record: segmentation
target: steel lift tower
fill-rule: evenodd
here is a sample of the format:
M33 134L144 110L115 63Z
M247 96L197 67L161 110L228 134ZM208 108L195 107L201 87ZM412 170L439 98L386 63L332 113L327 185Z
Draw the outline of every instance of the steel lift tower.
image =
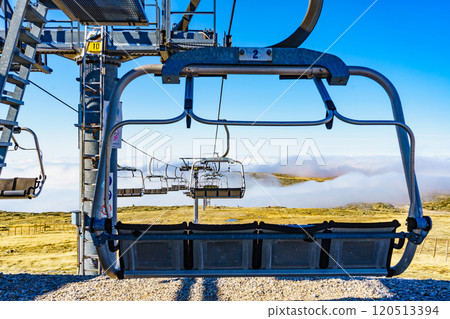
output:
M196 12L199 1L190 1L186 12L171 12L171 0L163 1L126 0L112 1L103 0L87 1L65 0L45 0L35 1L19 0L15 2L4 0L1 5L5 20L5 29L0 31L0 45L2 52L0 63L0 81L3 87L7 81L17 87L12 92L3 94L1 102L10 105L8 117L0 122L3 128L0 145L0 170L5 166L4 162L12 134L12 128L18 125L16 121L27 79L30 71L38 71L48 73L52 71L46 64L48 55L58 55L75 61L80 66L80 92L79 119L77 126L79 130L80 166L80 211L85 213L77 216L79 227L78 273L89 275L98 274L100 270L95 246L87 229L91 215L93 195L103 131L103 115L113 89L117 81L118 69L122 63L143 56L160 56L163 61L176 52L197 48L217 45L215 29L215 1L211 1L212 10L207 12ZM189 23L195 14L211 15L213 22L209 30L189 30ZM63 12L67 19L45 19L47 11L51 13ZM173 26L171 21L174 16L180 21ZM114 180L113 185L117 187L115 167L113 171ZM112 204L116 210L115 195Z

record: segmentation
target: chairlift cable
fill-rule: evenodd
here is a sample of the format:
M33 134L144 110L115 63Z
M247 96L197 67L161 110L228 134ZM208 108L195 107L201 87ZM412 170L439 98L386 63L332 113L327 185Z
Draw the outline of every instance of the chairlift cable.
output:
M217 120L220 120L221 107L222 103L223 90L224 82L224 78L222 78L221 85L221 86L218 111ZM214 145L213 156L214 156L216 152L216 148L218 133L218 129L219 125L216 125L215 136Z
M232 35L231 34L231 29L234 16L236 1L237 0L234 0L233 3L232 11L230 21L228 32L228 36Z
M224 78L222 78L220 94L219 102L218 115L217 120L220 120L220 115L222 102L223 90L224 82ZM229 26L228 31L228 38L231 34L232 23L233 21L236 3L236 0L234 0L233 3L232 9ZM216 126L215 135L214 146L213 155L213 157L216 152L216 148L218 133L218 125Z
M79 113L78 110L77 110L71 106L67 103L62 100L51 93L37 84L30 80L28 80L29 82L41 90L49 95L63 104L72 110L78 113Z
M79 111L65 102L64 101L48 91L37 84L30 80L29 81L29 82L47 94L61 103L72 110L77 113L79 113ZM123 139L121 141L128 145L140 152L164 164L166 164L172 167L177 168L179 167L171 164L165 162L153 156L142 150L131 144Z

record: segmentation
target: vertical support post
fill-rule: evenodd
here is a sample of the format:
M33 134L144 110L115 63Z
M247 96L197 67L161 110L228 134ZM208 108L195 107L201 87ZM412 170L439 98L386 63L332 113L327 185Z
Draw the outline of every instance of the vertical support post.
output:
M194 213L193 222L194 224L198 224L198 198L195 198L194 201Z
M117 163L118 165L117 156L118 158L117 149L113 149L112 151L111 158L111 166L110 171L113 175L113 192L112 196L113 200L112 209L112 223L114 226L117 222L117 184L118 186L117 179Z
M217 46L217 39L216 26L217 22L216 21L216 9L217 5L216 4L216 0L213 0L213 28L214 36L213 34L214 40L214 46Z
M113 89L117 81L119 63L116 59L99 55L101 56L90 56L85 58L85 63L81 63L80 76L83 85L91 89L86 90L81 87L82 99L80 122L80 154L82 163L81 176L82 185L80 185L81 195L81 211L84 212L82 223L82 234L81 243L79 242L81 268L79 274L82 275L98 275L100 267L97 257L97 251L90 232L86 229L88 225L84 225L85 215L89 218L92 217L92 203L94 195L98 166L101 142L103 138L102 130L103 120L103 100L109 100ZM113 173L117 171L112 168Z
M449 250L449 241L447 238L446 251L446 259L445 259L447 262Z
M197 224L198 222L198 198L194 198L194 210L193 223ZM196 171L194 171L194 188L197 188L198 184L198 172Z
M437 238L435 238L434 248L433 253L433 257L434 259L436 255L437 245Z
M420 254L421 254L423 249L424 249L425 241L426 243L427 238L425 238L422 243L421 246L419 253Z

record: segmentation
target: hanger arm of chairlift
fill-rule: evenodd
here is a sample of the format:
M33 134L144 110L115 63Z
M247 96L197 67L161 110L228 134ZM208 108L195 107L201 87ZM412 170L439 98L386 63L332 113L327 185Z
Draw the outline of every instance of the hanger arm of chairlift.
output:
M43 154L40 148L39 142L37 136L34 131L28 128L22 126L21 130L25 131L31 134L33 138L35 145L35 149L37 153L40 169L41 176L42 178L40 182L40 185L38 193L34 195L36 197L41 193L42 187L45 182L47 177L46 176L43 161Z
M227 141L226 145L226 149L224 153L221 157L225 157L229 154L230 148L230 133L228 128L227 125L223 125L224 128L226 133L226 141Z
M320 17L323 5L323 0L310 0L306 14L301 24L295 32L291 34L288 38L272 46L273 47L291 47L295 48L300 46L308 37L315 27Z

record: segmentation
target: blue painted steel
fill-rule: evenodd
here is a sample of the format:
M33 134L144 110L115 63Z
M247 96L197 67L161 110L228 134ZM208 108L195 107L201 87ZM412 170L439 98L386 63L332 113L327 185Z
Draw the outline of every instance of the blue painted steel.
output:
M150 234L150 232L139 236L129 235L114 235L104 234L97 237L100 243L109 240L130 240L135 241L139 240L146 241L185 240L229 240L262 239L300 239L298 240L307 239L383 239L406 238L410 238L417 236L412 232L407 233L405 232L394 233L390 232L356 232L346 233L342 232L336 233L316 233L309 235L304 234L272 233L268 234L268 233L257 234L251 233L226 233L178 234Z
M271 48L273 57L272 62L264 61L239 61L240 48L236 48L214 47L216 48L204 48L177 53L171 56L165 63L162 70L162 77L163 83L167 83L180 84L180 74L183 68L190 65L210 65L259 66L291 66L324 67L331 73L327 79L330 85L346 85L349 77L349 72L347 67L343 61L336 56L316 51L306 49L284 48Z

